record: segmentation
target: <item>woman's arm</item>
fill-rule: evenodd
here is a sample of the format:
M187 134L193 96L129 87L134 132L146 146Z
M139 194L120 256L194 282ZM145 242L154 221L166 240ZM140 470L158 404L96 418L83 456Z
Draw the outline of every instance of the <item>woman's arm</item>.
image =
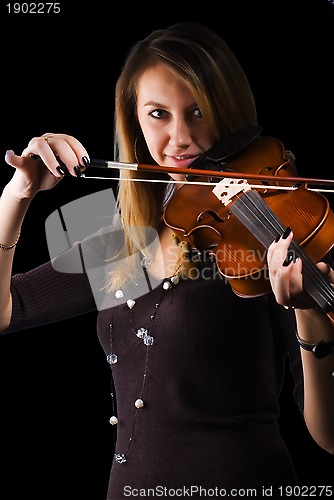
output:
M0 332L6 329L10 321L12 310L12 304L10 288L13 260L15 249L15 244L18 240L21 226L30 203L36 194L40 191L52 189L66 173L77 177L88 161L88 154L82 145L75 138L62 134L47 134L32 139L20 157L12 151L7 151L5 161L15 169L14 175L4 189L0 201L0 328Z
M302 267L303 263L301 259L283 266L288 249L293 237L291 232L286 238L282 238L277 242L272 243L268 250L268 258L269 272L272 288L278 303L287 307L294 307L297 323L297 333L300 339L307 343L317 344L321 341L334 341L334 324L332 320L319 306L315 305L311 298L303 289ZM312 352L300 347L304 379L304 416L307 427L318 445L330 453L334 454L334 350L324 357L319 359ZM321 263L317 266L322 270L330 283L334 284L334 272L327 264Z
M12 302L11 304L10 284L12 271L13 258L15 250L15 246L11 246L18 240L22 223L31 199L27 198L19 198L9 182L5 188L0 199L0 243L2 246L0 249L0 332L6 328L10 322Z

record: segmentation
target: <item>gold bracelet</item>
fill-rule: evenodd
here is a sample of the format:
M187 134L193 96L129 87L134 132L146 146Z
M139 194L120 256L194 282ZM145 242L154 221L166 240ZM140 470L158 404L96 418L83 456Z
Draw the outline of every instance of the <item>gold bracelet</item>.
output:
M5 251L9 251L10 250L16 246L19 240L21 231L19 231L16 241L11 245L5 245L0 243L0 249Z

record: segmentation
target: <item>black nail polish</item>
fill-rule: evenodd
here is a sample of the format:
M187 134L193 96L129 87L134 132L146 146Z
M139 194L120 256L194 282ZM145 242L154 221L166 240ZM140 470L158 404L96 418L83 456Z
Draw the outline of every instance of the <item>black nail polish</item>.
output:
M59 166L57 166L56 169L58 172L59 173L62 175L65 175L65 173L63 169Z
M80 166L75 166L74 169L74 171L77 177L80 177L81 175L81 171L79 167Z
M83 156L82 159L83 164L86 168L87 167L91 164L90 163L89 159L85 156Z
M287 227L284 232L282 236L282 239L286 239L291 232L292 231L291 227Z
M296 258L296 256L295 252L291 249L289 249L287 253L286 259L284 261L282 265L285 267L287 267L291 262L295 262Z
M280 234L276 234L278 235L276 236L274 241L276 242L276 243L280 240L281 236Z

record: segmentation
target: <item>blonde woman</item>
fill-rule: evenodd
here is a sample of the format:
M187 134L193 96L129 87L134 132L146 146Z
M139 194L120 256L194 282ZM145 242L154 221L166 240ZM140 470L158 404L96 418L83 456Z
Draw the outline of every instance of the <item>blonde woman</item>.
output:
M245 496L245 490L260 498L265 488L272 488L273 496L282 494L282 488L299 484L293 463L278 427L279 398L284 376L284 359L289 355L295 383L294 394L309 431L318 445L330 453L334 452L333 322L324 311L314 303L303 288L302 259L286 260L293 235L289 228L270 243L267 256L271 293L246 298L239 296L216 268L215 261L203 252L194 256L191 248L164 221L164 211L186 179L183 173L121 172L112 225L89 237L55 259L27 273L11 276L13 257L26 211L38 192L51 189L68 174L78 178L90 164L89 153L76 137L58 133L46 133L32 139L20 156L8 150L6 160L16 171L4 190L0 202L0 328L3 334L80 315L96 309L98 336L110 367L115 388L110 422L116 430L116 443L107 496L108 500L144 496L159 497ZM119 161L187 168L207 150L237 132L258 127L254 98L247 79L235 56L223 40L207 27L192 23L180 23L158 31L132 46L116 85L115 118L115 159ZM309 348L322 342L326 344L326 355L319 360ZM333 272L327 263L318 265L329 282L334 283ZM103 292L103 298L97 301L94 287ZM98 268L103 271L103 279L92 272ZM75 267L79 257L82 261L81 271ZM153 177L161 182L146 182Z

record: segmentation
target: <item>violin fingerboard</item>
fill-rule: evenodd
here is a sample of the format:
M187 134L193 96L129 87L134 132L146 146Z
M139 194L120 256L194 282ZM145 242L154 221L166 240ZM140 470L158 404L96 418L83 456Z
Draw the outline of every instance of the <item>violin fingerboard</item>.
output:
M274 240L278 234L283 234L285 228L282 222L278 219L276 215L262 198L258 191L254 190L249 190L239 197L236 200L230 207L232 213L234 213L238 218L267 249Z
M277 235L282 235L286 228L257 191L251 190L240 196L231 206L231 211L252 233L266 248L276 239ZM325 279L322 273L294 238L290 244L290 248L303 262L303 280L305 289L321 308L325 311L333 310L334 306L334 290Z

